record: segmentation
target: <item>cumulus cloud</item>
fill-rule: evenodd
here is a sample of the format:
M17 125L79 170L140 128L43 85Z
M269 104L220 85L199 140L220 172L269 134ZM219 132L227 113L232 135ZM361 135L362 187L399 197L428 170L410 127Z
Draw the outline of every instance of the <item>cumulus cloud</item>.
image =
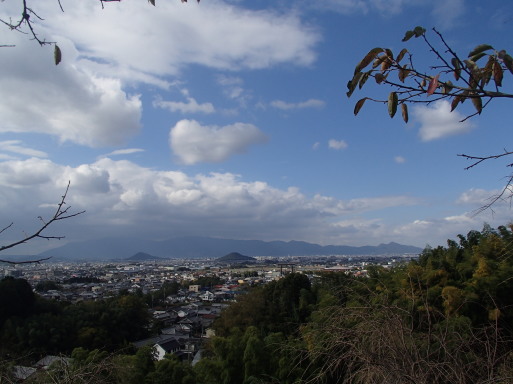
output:
M303 102L294 103L290 103L280 100L271 101L270 105L275 108L283 110L301 109L310 108L320 108L324 107L325 103L324 101L315 99L310 99Z
M267 138L257 127L251 124L237 123L223 127L213 126L203 126L199 122L192 120L181 120L170 130L170 145L175 155L182 164L190 165L202 162L221 162L236 154L240 154L246 152L249 146L266 142Z
M329 148L336 150L346 149L348 146L348 144L343 140L330 139L328 143Z
M67 58L57 67L53 64L51 52L43 48L33 46L34 42L26 40L25 35L11 34L8 39L4 33L0 33L1 40L10 41L15 40L17 46L6 55L0 56L0 64L2 68L0 75L0 114L3 118L0 122L0 132L36 132L56 136L62 142L68 141L94 147L122 144L130 137L137 133L140 127L141 103L138 95L130 95L123 91L119 80L96 76L80 68L75 61L73 44L63 40L62 45L68 54Z
M463 134L468 132L474 127L469 120L462 122L460 121L465 117L456 110L452 112L449 102L441 100L429 105L420 105L414 108L413 112L416 120L420 123L419 134L422 141L429 141L443 138L449 136Z
M290 240L299 238L314 242L345 243L355 244L333 220L348 215L356 215L389 207L415 205L419 201L403 196L393 196L343 201L332 197L319 195L309 198L297 188L278 189L262 181L242 182L239 176L229 173L213 173L206 175L188 175L179 171L159 171L139 166L129 161L104 158L90 164L83 164L76 167L62 166L48 160L34 159L0 162L0 201L3 217L19 218L16 228L23 228L38 223L31 220L35 215L52 213L69 180L71 185L67 201L74 211L87 210L86 214L65 224L60 230L70 241L108 235L118 235L159 238L190 234L239 238L272 240L279 239Z

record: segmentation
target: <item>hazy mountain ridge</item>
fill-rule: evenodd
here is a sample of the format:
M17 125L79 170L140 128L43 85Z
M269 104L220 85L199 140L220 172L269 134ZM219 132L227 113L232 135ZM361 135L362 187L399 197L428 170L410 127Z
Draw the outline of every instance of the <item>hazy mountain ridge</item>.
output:
M232 252L236 252L253 257L258 256L268 256L272 257L287 256L340 255L379 255L411 253L416 255L423 250L418 247L398 244L393 242L376 246L363 246L359 247L340 245L331 245L325 246L299 241L280 241L242 240L225 239L202 237L179 237L161 241L155 241L131 239L111 238L89 241L72 243L38 254L38 258L49 257L59 260L102 260L125 259L133 255L135 249L159 258L217 258Z

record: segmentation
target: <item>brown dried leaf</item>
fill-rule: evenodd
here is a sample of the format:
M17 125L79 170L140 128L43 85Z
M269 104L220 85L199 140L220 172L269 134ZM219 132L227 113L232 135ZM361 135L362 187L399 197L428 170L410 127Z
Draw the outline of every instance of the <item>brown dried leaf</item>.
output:
M451 104L451 112L455 110L458 104L461 100L461 96L455 96L452 101Z
M512 74L513 74L513 59L509 54L505 53L503 59L503 61L505 65Z
M482 109L482 101L480 97L472 97L471 100L479 115L481 113Z
M355 117L359 112L360 110L363 106L365 102L368 98L366 97L362 99L361 99L355 104L354 113Z
M374 48L368 52L366 56L360 62L356 67L354 72L355 74L359 72L368 65L375 59L378 54L384 51L382 48L376 47L378 48Z
M405 103L401 103L401 105L402 117L405 123L408 123L409 116L408 115L408 109L406 104Z
M381 84L386 78L386 76L381 73L377 73L374 77L377 84Z
M54 49L54 59L55 65L57 65L61 62L62 58L62 54L61 50L57 44L55 44Z
M468 57L471 57L476 56L487 51L487 50L491 50L494 48L490 45L486 44L482 44L477 46L468 54Z
M456 81L459 80L459 79L461 75L461 66L459 60L456 58L452 58L451 61L452 66L453 64L454 70L454 76Z
M397 110L398 102L398 97L396 92L392 92L389 94L388 101L388 112L391 118L393 118L395 115Z
M492 67L493 76L497 87L501 87L502 86L503 72L501 65L496 61L494 61L494 63Z
M389 57L385 57L381 63L381 71L383 72L390 68L391 64L392 66L392 61Z
M361 89L366 82L370 76L371 71L367 71L369 72L366 72L362 75L358 84L359 89Z
M438 86L438 81L440 74L438 74L432 78L428 86L427 91L427 95L429 96L433 94Z
M396 63L399 64L399 63L404 57L407 52L408 54L408 50L405 48L403 48L398 55L396 59Z

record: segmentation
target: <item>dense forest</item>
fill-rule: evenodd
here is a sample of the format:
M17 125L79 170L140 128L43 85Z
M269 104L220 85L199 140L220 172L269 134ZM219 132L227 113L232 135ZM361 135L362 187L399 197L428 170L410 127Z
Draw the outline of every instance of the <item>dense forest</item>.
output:
M252 289L224 311L214 324L216 335L207 342L200 361L193 366L170 355L163 360L155 361L151 348L132 349L129 342L148 334L148 318L144 296L123 294L108 301L68 305L41 300L24 280L8 278L0 282L0 348L3 376L6 383L13 357L31 353L66 353L73 358L68 366L58 365L29 381L36 383L180 383L184 384L303 383L511 383L513 377L513 224L495 229L485 226L482 231L473 231L447 242L447 246L425 249L417 259L393 268L369 266L367 277L353 277L340 272L315 273L313 278L297 273Z

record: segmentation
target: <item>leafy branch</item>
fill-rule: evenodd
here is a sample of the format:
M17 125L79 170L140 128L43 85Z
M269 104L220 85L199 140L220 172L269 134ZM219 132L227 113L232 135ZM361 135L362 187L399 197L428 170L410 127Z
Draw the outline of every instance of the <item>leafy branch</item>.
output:
M407 31L402 41L406 42L413 37L422 39L441 64L429 67L437 74L430 74L419 71L413 60L413 55L404 47L395 57L391 49L378 47L371 49L355 68L353 77L347 84L347 96L351 97L356 88L361 89L370 77L378 84L386 85L396 89L389 93L387 99L376 99L365 97L357 101L354 110L356 116L359 112L367 99L386 104L390 117L394 117L400 104L403 120L408 122L408 111L407 104L421 103L428 104L438 100L447 99L451 100L451 112L469 98L477 111L463 120L481 113L491 100L497 98L513 98L513 94L501 92L504 73L508 71L513 74L513 58L504 50L496 50L491 45L483 44L479 45L469 52L468 57L463 59L449 46L441 34L433 28L443 47L443 52L435 47L428 38L425 29L417 26L414 30ZM397 80L393 79L393 74L397 75ZM427 100L425 96L433 96ZM454 82L448 78L454 77ZM485 63L480 67L479 62ZM370 66L369 70L363 71Z
M480 114L495 99L513 99L513 93L502 92L505 73L513 74L513 58L505 49L498 50L488 44L480 44L470 51L465 58L456 53L446 41L440 32L433 28L439 44L439 48L429 39L425 28L418 26L411 30L407 31L401 41L406 42L413 38L420 38L439 63L430 67L431 74L421 71L413 59L413 55L405 47L396 55L388 48L377 47L370 50L356 66L352 78L347 84L347 96L351 97L356 89L361 90L370 78L373 78L376 84L393 88L386 98L364 97L357 101L354 108L355 117L359 113L367 100L385 104L391 119L395 116L399 107L405 124L409 119L408 104L429 104L441 100L450 101L451 112L469 99L476 111L463 118L461 122ZM513 197L513 173L507 179L507 183L500 193L492 197L488 203L477 211L479 212L489 208L499 200ZM466 171L486 161L512 155L513 153L505 150L504 153L482 157L464 154L457 155L473 161Z
M64 238L64 236L54 236L46 235L45 232L50 226L56 222L72 218L84 213L85 211L76 212L74 213L69 211L71 207L66 205L66 198L70 185L69 181L65 191L65 192L62 196L60 201L57 206L57 208L52 216L49 220L45 220L42 216L38 217L42 225L34 232L26 235L21 239L0 247L0 252L4 251L22 244L26 243L31 240L38 238L42 239L51 240L55 239L59 240ZM12 264L19 264L36 263L50 259L48 258L41 258L36 260L22 261L15 261L0 259L1 262ZM14 223L11 223L0 230L0 235L12 227Z

